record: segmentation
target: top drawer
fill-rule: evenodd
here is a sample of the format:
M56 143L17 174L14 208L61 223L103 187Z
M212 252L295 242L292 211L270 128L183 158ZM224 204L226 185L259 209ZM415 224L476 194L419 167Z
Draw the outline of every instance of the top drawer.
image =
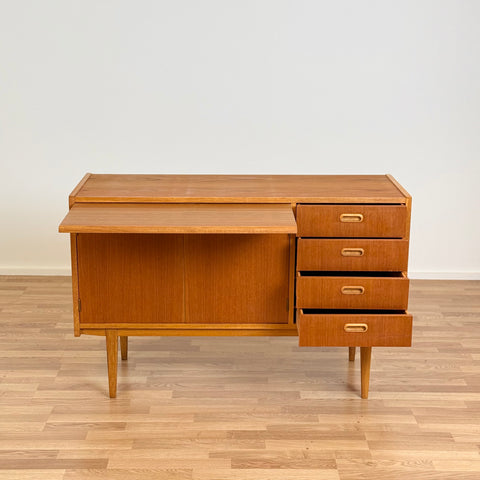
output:
M298 204L297 209L297 216L298 236L303 237L372 237L403 238L406 233L407 209L405 205L362 205L356 204L334 205L320 205Z

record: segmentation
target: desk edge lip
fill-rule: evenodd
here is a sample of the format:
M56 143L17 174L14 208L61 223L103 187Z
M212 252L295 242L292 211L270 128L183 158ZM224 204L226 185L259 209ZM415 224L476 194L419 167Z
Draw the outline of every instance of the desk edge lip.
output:
M79 233L116 233L127 234L131 233L142 234L231 234L289 234L296 235L297 231L296 227L279 227L275 226L271 227L228 227L222 226L200 227L186 227L178 226L174 227L156 226L146 228L142 226L123 227L107 226L96 226L98 227L71 225L65 226L59 225L58 233L68 233L72 234Z
M107 196L103 197L96 196L90 197L74 197L70 207L77 203L80 204L116 203L137 204L173 204L177 203L188 204L194 203L213 204L282 204L286 203L293 204L311 203L320 204L407 204L407 197L402 195L397 197L395 196L383 197L367 196L363 197L353 196L332 196L300 197L296 196L280 197L184 197L180 196L158 197L132 196L112 197Z

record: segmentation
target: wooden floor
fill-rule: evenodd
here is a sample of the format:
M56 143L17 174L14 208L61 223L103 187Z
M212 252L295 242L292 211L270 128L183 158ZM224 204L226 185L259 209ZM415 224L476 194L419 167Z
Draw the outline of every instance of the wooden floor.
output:
M413 348L373 348L370 400L359 399L359 359L350 365L346 348L297 348L297 337L131 337L128 361L120 363L118 399L108 399L104 337L73 337L70 280L65 277L0 277L0 479L138 479L247 480L398 479L479 480L480 472L480 282L412 281L410 311L415 314Z

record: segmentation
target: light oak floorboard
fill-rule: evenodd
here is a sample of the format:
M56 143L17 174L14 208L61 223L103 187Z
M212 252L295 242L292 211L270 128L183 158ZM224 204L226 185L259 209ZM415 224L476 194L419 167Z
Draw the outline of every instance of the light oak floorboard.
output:
M2 276L0 282L0 479L96 480L100 479L167 480L352 480L365 479L478 480L480 468L480 281L412 281L409 311L414 314L413 348L373 348L369 400L360 399L360 359L349 363L347 348L298 348L296 337L130 337L128 361L118 362L118 398L109 400L104 337L89 336L73 337L70 277L24 277Z

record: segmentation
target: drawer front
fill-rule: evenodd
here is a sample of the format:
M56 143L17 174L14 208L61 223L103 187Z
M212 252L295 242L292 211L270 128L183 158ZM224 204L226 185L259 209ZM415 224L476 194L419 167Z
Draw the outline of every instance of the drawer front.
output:
M377 309L406 310L408 306L408 300L409 280L405 277L385 277L381 278L369 277L347 277L297 276L297 307L303 308L340 309Z
M403 238L406 233L407 209L405 205L308 205L301 204L297 206L297 219L298 237L380 237Z
M299 346L407 346L411 346L412 328L412 317L409 313L399 314L329 314L306 313L301 308L297 313L297 326L299 334Z
M408 240L328 239L298 239L297 258L297 270L312 271L316 270L333 271L406 271L408 262Z

